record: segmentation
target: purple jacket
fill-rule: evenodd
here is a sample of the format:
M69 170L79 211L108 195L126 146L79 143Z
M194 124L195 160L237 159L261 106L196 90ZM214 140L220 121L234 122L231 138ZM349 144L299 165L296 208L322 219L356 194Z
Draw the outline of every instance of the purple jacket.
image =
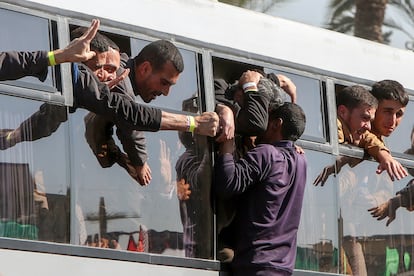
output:
M296 254L296 241L306 180L306 160L304 156L296 152L292 141L282 141L273 145L263 144L248 152L244 159L234 162L232 154L226 154L219 156L215 166L215 185L218 196L238 196L237 212L233 225L235 240L235 254L232 266L235 275L289 275L293 272Z

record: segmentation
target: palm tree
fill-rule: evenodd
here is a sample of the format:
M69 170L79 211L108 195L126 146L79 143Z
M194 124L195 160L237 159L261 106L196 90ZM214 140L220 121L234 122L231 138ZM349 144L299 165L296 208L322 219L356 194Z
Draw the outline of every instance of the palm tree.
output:
M336 31L349 34L375 41L383 43L389 43L391 34L394 29L402 32L408 36L410 40L405 47L413 46L414 36L406 29L409 27L414 28L414 9L410 0L332 0L329 6L331 12L331 16L327 28ZM389 13L389 8L394 8L397 14ZM389 31L384 31L381 27L386 27ZM398 22L394 19L398 15ZM387 16L384 15L387 10Z
M385 14L386 5L388 4L388 0L355 0L356 6L355 20L354 27L354 34L355 36L383 43L384 41L382 30Z

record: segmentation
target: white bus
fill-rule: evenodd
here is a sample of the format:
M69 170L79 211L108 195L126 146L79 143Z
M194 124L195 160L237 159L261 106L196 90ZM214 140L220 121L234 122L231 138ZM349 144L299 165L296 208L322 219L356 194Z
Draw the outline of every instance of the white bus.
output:
M78 26L88 26L93 18L101 19L100 30L118 44L123 52L135 56L148 42L159 39L168 39L178 46L184 58L186 68L168 96L158 99L151 104L166 110L182 113L185 105L190 105L194 113L213 110L215 103L213 80L219 77L231 83L246 69L256 68L288 76L297 85L298 103L306 111L307 123L305 133L298 143L304 148L308 161L308 179L298 237L295 275L355 274L365 270L368 275L414 274L414 216L402 207L390 227L370 216L368 209L386 201L411 180L411 176L392 182L386 173L376 175L377 163L370 158L353 168L346 166L328 178L323 188L312 186L313 182L325 166L332 164L338 156L363 157L363 152L359 148L339 146L337 137L335 91L345 85L360 84L368 87L377 80L392 79L401 82L411 95L405 117L397 130L386 142L397 160L408 168L414 168L413 156L405 153L412 145L411 134L414 116L414 53L224 4L211 0L175 0L107 1L7 0L0 2L0 51L52 50L67 45L71 39L70 32ZM197 159L210 162L192 190L193 201L186 203L194 224L191 241L183 229L181 203L176 196L177 162L187 148L176 132L146 133L148 163L153 173L150 186L140 187L117 163L107 169L100 166L85 139L85 110L78 109L75 113L67 113L68 118L51 136L0 150L0 275L132 275L228 275L228 265L218 262L215 206L211 198L213 154L210 139L197 140ZM22 124L31 129L28 119L43 103L70 107L73 103L70 64L64 64L50 69L45 83L29 77L14 81L0 82L0 136Z

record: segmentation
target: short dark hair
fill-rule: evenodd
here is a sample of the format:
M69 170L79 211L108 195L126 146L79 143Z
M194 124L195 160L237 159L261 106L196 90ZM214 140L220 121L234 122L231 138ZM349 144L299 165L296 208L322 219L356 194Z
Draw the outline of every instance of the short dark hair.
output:
M120 51L119 46L113 41L108 37L98 32L97 32L94 38L91 40L90 45L91 50L96 51L100 53L105 52L109 50L109 47L117 51ZM87 29L86 27L78 27L71 32L71 35L72 39L78 38L79 37L83 35Z
M393 100L397 101L403 105L404 107L408 104L409 100L409 97L403 86L398 82L394 80L383 80L373 84L372 87L371 94L375 97L377 98L378 102L382 101L383 100Z
M283 120L282 133L283 139L294 141L300 138L303 133L305 129L306 123L306 117L304 112L302 108L298 105L290 102L286 102L281 105L277 103L271 103L269 106L269 121L274 120L279 118Z
M155 70L161 70L165 63L169 61L171 62L179 73L183 72L184 68L184 63L183 58L177 47L169 41L165 40L157 40L145 46L140 52L134 59L136 66L146 61L149 61L154 69Z
M344 88L336 94L336 103L337 107L343 105L351 110L358 107L362 105L366 105L377 108L378 104L378 101L368 90L361 86L357 85L352 85L354 86L349 86Z

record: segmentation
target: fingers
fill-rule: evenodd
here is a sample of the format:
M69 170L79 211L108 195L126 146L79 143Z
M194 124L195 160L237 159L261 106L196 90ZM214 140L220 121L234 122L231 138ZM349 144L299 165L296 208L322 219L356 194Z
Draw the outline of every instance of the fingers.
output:
M80 38L80 39L85 40L89 43L95 36L98 30L100 25L100 21L97 19L93 19L91 23L91 25L88 29Z
M111 89L113 88L122 81L129 75L130 69L125 69L123 73L118 76L114 79L108 82L107 83L107 84L110 90Z
M393 182L395 179L400 180L408 175L408 173L406 169L398 162L393 162L385 165L379 164L376 172L377 174L381 174L385 169Z
M391 217L387 220L386 224L387 228L391 222L394 221L395 217Z

